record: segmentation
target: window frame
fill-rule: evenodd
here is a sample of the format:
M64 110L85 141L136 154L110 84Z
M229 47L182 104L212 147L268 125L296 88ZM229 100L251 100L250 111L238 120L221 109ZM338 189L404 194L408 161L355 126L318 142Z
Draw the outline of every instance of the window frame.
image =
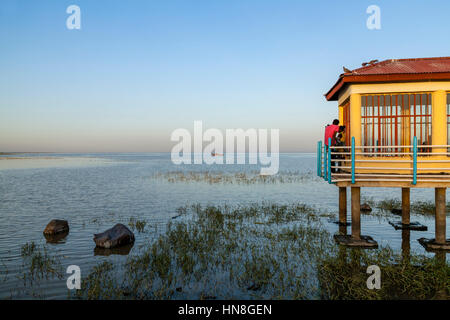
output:
M364 149L364 152L375 154L378 153L410 152L409 148L394 148L398 146L412 145L412 139L415 135L418 139L419 152L426 153L431 152L431 148L420 148L421 145L431 145L432 117L432 92L391 92L387 93L381 93L361 94L361 146L386 146L386 148L378 148ZM450 119L448 114L448 120L450 124Z

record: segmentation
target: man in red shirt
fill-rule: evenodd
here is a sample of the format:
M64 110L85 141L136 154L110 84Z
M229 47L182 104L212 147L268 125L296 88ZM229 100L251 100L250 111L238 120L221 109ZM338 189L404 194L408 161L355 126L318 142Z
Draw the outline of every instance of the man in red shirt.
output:
M331 138L332 146L335 144L335 136L336 134L339 130L339 121L340 120L337 119L333 120L333 124L331 125L326 126L325 131L325 140L324 142L327 147L328 147L328 142L329 138Z
M340 120L337 119L333 120L333 124L325 127L325 144L328 151L328 148L333 146L336 145L336 135L339 131L339 121ZM331 165L332 167L336 166L336 162L332 160L336 159L336 155L331 155ZM331 172L333 173L337 172L336 168L331 168ZM331 146L328 146L328 143L330 137L331 139ZM335 152L334 148L330 151Z

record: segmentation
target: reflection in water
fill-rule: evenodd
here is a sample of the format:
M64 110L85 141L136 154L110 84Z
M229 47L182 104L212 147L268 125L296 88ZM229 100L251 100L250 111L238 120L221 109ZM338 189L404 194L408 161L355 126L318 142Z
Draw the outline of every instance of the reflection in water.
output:
M101 256L120 255L128 255L133 247L134 243L114 248L109 248L109 249L97 247L94 248L94 255L97 256Z
M44 236L46 239L47 243L57 244L58 243L64 243L66 242L65 239L69 232L70 231L65 231L67 232L63 232L55 234L45 234L44 232Z
M342 235L347 235L347 227L348 226L344 225L339 224L339 233Z
M402 245L401 243L402 255L403 260L405 263L409 263L410 261L411 246L410 245L410 235L411 231L408 229L402 229Z

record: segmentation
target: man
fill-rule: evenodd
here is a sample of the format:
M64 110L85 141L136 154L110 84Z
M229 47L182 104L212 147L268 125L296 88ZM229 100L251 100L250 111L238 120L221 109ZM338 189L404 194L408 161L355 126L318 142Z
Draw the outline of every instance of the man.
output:
M327 147L328 147L328 141L330 137L332 140L332 147L335 143L335 138L336 134L339 130L339 120L334 118L333 123L334 124L326 126L325 131L325 140L324 142Z
M338 146L345 146L345 141L346 135L345 130L345 126L339 126L339 130L336 134L336 141L335 145ZM345 156L341 154L337 154L335 158L336 159L342 160L345 159ZM340 152L344 152L346 150L333 148L332 151ZM337 166L342 166L343 164L343 162L342 161L338 161L336 162ZM337 169L333 172L337 172L340 170L336 168Z
M327 125L325 129L325 145L328 152L328 148L333 146L336 145L336 136L339 131L339 121L338 119L334 119L332 125ZM336 155L331 155L331 166L334 167L336 164L336 162L332 160L336 159ZM338 170L334 168L331 168L331 172L334 173ZM331 139L331 146L328 145L329 139L330 137ZM330 151L334 152L337 150L333 149Z

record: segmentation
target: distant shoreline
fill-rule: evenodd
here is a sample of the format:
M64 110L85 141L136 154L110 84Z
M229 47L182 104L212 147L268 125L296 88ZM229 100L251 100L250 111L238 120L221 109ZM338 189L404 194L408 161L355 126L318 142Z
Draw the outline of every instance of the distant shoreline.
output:
M0 152L0 156L5 155L12 155L29 154L47 154L56 153L54 152Z

